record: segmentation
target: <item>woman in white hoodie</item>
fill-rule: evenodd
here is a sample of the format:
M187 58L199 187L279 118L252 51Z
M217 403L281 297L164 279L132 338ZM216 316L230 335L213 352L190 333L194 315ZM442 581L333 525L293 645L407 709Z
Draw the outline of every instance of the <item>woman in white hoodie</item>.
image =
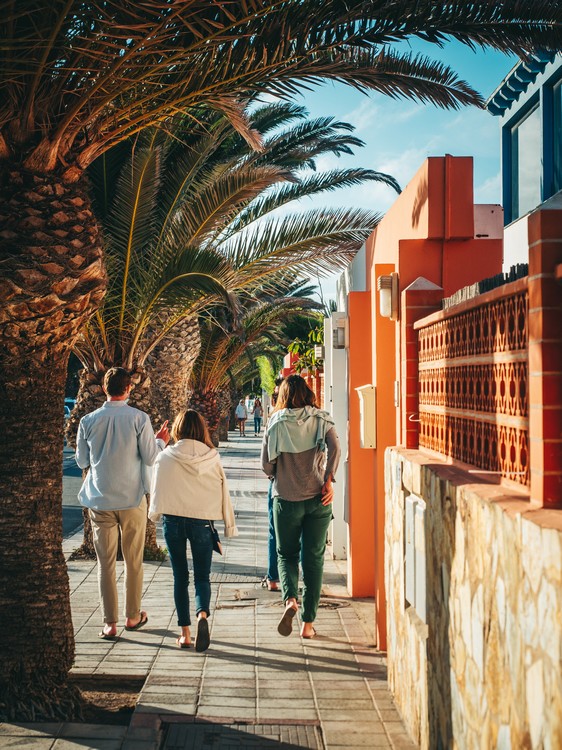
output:
M149 516L155 523L162 515L164 535L171 561L174 579L174 597L181 634L176 643L181 648L189 648L191 643L190 627L191 623L188 592L189 574L186 546L189 540L192 553L197 623L195 647L198 652L205 651L209 646L210 638L207 618L210 613L210 573L213 548L213 541L210 521L224 520L226 538L238 535L231 501L223 468L217 451L212 444L207 426L202 416L194 410L185 410L177 416L170 432L175 444L160 452L154 465L151 489Z

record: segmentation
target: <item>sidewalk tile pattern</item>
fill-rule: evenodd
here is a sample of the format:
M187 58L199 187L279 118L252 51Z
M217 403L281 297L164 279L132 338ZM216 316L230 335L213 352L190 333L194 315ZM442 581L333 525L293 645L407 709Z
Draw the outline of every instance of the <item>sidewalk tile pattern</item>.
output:
M170 563L145 562L143 607L149 614L149 624L139 632L125 632L121 627L117 641L104 641L96 637L101 625L95 562L77 561L68 563L76 644L75 674L140 677L145 681L129 728L68 724L0 725L0 747L25 747L34 750L68 750L75 747L103 750L177 750L244 748L312 748L323 750L361 748L414 749L387 688L385 657L372 646L353 601L348 597L339 565L327 556L322 599L316 624L319 635L311 641L300 639L298 617L291 637L281 638L276 629L283 607L280 595L260 587L267 560L267 482L259 467L259 438L238 438L231 432L230 442L221 447L221 456L229 482L240 536L224 541L224 556L214 555L212 576L211 647L201 655L193 649L178 649L175 643L178 631L173 604L173 583ZM64 542L67 555L79 542L79 537ZM123 578L123 563L118 563L118 577Z

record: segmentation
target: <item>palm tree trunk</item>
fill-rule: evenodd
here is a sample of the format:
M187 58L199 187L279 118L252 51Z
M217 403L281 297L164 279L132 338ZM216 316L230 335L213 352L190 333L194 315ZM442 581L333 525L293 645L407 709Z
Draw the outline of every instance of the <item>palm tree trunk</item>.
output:
M173 420L180 411L187 408L188 380L200 350L201 343L200 339L199 324L197 318L186 318L175 325L162 342L154 349L145 362L145 368L150 377L151 385L151 396L154 404L166 419Z
M104 372L95 372L85 368L78 372L79 385L75 405L65 425L65 437L68 446L75 448L76 444L76 440L80 419L85 415L101 407L105 401L106 397L102 387Z
M221 414L218 394L212 390L201 390L197 389L189 391L188 398L188 407L197 411L205 417L214 446L218 446L219 442L218 431Z
M236 429L236 421L234 415L234 406L239 402L235 395L233 398L233 388L226 388L220 392L218 397L221 416L220 419L218 431L218 436L221 441L228 441L228 429Z
M69 353L80 328L101 300L106 284L100 236L85 187L80 181L69 184L52 173L45 177L30 174L5 160L0 168L0 258L2 267L0 322L0 432L3 436L0 447L0 611L0 718L17 719L57 718L73 715L76 704L75 693L66 679L74 657L74 647L67 572L62 550L62 470L64 386Z
M45 365L28 362L24 370L3 368L2 397L2 430L10 438L2 443L1 455L2 475L2 512L0 516L0 602L0 638L2 645L0 660L0 714L5 719L63 716L72 712L73 695L66 687L67 675L74 658L74 641L70 608L68 575L62 549L62 439L65 368L61 363ZM12 482L4 481L7 476L12 476Z

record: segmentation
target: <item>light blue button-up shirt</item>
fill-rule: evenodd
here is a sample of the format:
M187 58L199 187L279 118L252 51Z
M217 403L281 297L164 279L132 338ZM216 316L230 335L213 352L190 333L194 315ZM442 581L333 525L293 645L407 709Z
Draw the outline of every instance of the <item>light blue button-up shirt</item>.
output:
M100 408L82 418L79 425L76 452L76 462L81 469L90 468L78 495L78 499L83 506L97 510L122 510L137 507L150 487L149 467L153 465L158 454L165 446L164 441L155 439L148 414L130 406L123 401L108 401Z

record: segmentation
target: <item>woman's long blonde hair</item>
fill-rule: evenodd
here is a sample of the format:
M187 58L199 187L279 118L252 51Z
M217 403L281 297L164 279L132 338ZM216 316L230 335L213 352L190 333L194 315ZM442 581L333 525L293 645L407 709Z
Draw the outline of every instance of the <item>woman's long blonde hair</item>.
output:
M192 439L203 443L210 448L214 448L206 421L200 413L194 410L189 409L181 412L176 416L171 429L171 436L175 442L184 439Z
M299 375L290 375L281 382L274 410L274 412L286 408L301 408L305 406L316 406L316 398L314 393L309 387L304 379Z

